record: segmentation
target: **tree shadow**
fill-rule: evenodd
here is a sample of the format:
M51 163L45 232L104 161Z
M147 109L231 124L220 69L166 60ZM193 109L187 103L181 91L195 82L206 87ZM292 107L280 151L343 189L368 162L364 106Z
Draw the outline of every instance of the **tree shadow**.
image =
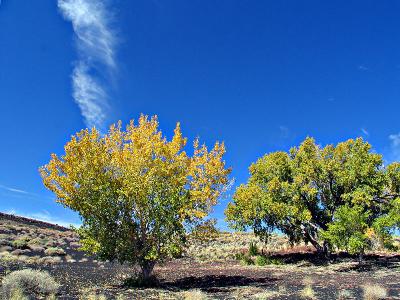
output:
M348 262L358 262L358 255L352 255L346 252L333 253L329 258L321 257L315 252L299 252L297 253L279 253L270 255L271 258L275 258L280 260L286 264L302 264L298 267L317 266L326 266L332 264L338 264ZM366 272L379 269L394 269L399 268L400 254L388 255L368 254L363 257L363 263L362 263L345 267L337 271L341 272L352 271Z
M369 254L364 256L362 263L359 263L339 269L338 272L347 272L351 271L364 272L369 272L371 271L382 270L399 269L400 254L390 255L385 255ZM352 259L353 261L357 261L357 257L355 256L343 253L337 260L339 263L345 260L342 258Z
M330 260L317 254L316 252L292 252L290 253L278 253L270 254L269 257L280 260L281 261L285 264L297 264L302 263L308 265L321 266L329 264Z
M227 288L247 286L264 287L274 285L275 282L279 280L279 279L272 277L268 277L254 278L246 276L232 275L233 276L225 275L205 275L201 276L191 276L182 278L172 281L163 281L159 282L159 287L172 291L183 290L196 289L200 289L207 292L221 292L226 291Z

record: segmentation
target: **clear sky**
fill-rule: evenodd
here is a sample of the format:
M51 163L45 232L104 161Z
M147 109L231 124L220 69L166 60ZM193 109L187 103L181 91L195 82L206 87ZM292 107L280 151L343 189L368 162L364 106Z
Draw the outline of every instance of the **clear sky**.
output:
M393 0L300 1L182 0L110 0L106 2L91 0L48 0L34 1L2 0L0 6L0 211L7 211L61 223L80 222L77 216L54 202L54 196L43 187L37 168L48 162L50 153L62 154L64 145L72 134L89 125L104 127L120 119L126 122L142 113L159 116L161 129L170 136L176 121L181 121L183 132L192 141L197 135L210 146L217 140L225 141L227 148L226 162L233 168L232 177L236 179L236 185L247 181L249 164L267 152L285 150L300 143L307 135L313 136L322 145L362 136L388 161L400 159L400 2ZM223 228L223 209L229 200L229 194L214 211Z

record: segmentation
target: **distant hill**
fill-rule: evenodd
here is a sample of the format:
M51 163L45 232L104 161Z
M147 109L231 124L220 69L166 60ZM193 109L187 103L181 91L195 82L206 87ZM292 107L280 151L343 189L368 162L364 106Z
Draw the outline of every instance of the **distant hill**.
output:
M58 230L62 231L66 231L70 230L70 229L60 225L46 222L16 215L12 214L8 214L0 212L0 222L4 220L7 220L16 222L27 225L32 225L43 228L49 228Z

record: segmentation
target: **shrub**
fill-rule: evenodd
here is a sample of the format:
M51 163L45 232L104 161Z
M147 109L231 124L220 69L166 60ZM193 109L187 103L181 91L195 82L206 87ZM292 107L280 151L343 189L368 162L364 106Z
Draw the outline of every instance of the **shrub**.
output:
M387 290L383 287L379 285L367 285L363 286L363 299L368 300L374 300L383 299L387 297Z
M29 245L40 245L44 242L43 241L41 238L37 237L35 238L34 238L29 241Z
M309 299L316 299L315 293L311 285L306 285L301 292L301 294L302 298Z
M55 247L51 247L45 250L45 254L51 256L62 255L66 255L66 252L61 248Z
M255 264L259 266L264 266L268 264L268 258L264 256L263 256L260 255L256 257Z
M251 257L250 257L246 255L245 254L241 260L241 263L244 265L254 265L254 262Z
M269 257L267 256L258 255L255 260L255 264L258 266L273 265L282 265L283 263L281 259Z
M28 296L24 295L23 291L19 290L21 289L17 289L12 292L10 300L29 300Z
M19 238L13 241L12 244L13 247L19 249L24 249L28 248L28 246L29 238L27 237L22 237L20 238Z
M88 294L83 295L80 299L85 300L107 300L107 297L103 294L90 293Z
M192 290L190 291L186 291L182 293L183 299L186 300L204 300L208 299L207 295L200 290Z
M250 256L254 256L258 254L258 249L256 243L252 242L251 242L249 246L249 254Z
M57 293L59 286L50 275L48 272L36 270L28 269L23 270L15 271L7 275L3 278L2 285L2 294L5 299L21 299L22 295L25 296L32 296L36 298L42 297L53 296ZM16 298L16 295L20 295L20 298Z
M245 254L242 252L237 253L235 255L235 259L238 260L242 260L244 258Z
M199 241L204 242L209 242L217 238L219 233L219 231L217 227L216 228L217 220L213 218L201 222L195 226L191 233L191 237Z
M0 246L9 246L13 244L6 238L0 238Z
M58 256L44 256L37 260L38 263L41 264L50 265L60 263L62 262L62 258Z
M338 300L351 299L355 298L353 293L352 292L352 291L344 289L338 291L338 298L337 298Z

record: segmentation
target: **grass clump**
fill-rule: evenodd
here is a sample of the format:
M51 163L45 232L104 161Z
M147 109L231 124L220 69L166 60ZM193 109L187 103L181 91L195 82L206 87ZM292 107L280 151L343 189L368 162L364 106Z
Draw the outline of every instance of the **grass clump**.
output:
M45 253L46 255L51 256L62 255L66 255L66 253L62 248L56 247L51 247L47 249L46 248Z
M316 299L315 293L311 285L306 285L301 292L301 294L302 298L307 299Z
M255 264L258 266L275 265L281 265L283 264L282 260L281 260L277 258L270 257L261 255L258 255L255 260Z
M254 265L254 261L253 260L250 256L246 255L245 255L240 259L242 260L240 260L243 265Z
M196 289L197 290L194 290L182 292L182 298L185 300L205 300L209 299L207 295L200 290Z
M363 299L366 300L374 300L385 299L388 295L387 290L383 287L379 285L375 284L371 284L373 285L367 285L363 286Z
M312 278L308 277L305 277L303 281L304 287L301 291L300 296L305 299L316 299L316 296L313 288L312 287L313 282Z
M249 246L249 248L248 252L250 256L254 256L258 255L259 252L257 246L255 242L251 242Z
M22 237L13 241L12 244L13 247L19 249L26 249L28 248L28 244L30 240L28 237Z
M27 297L33 297L33 299L41 298L46 297L53 297L57 292L59 288L59 284L55 282L55 281L48 272L36 270L28 269L21 270L12 272L4 277L2 283L2 295L4 299L31 299Z
M336 299L340 300L349 299L353 299L354 297L354 293L353 295L352 291L345 289L341 289L343 290L339 290L338 294L338 298Z
M264 266L268 264L268 258L264 256L260 255L259 254L256 258L255 263L257 266Z

